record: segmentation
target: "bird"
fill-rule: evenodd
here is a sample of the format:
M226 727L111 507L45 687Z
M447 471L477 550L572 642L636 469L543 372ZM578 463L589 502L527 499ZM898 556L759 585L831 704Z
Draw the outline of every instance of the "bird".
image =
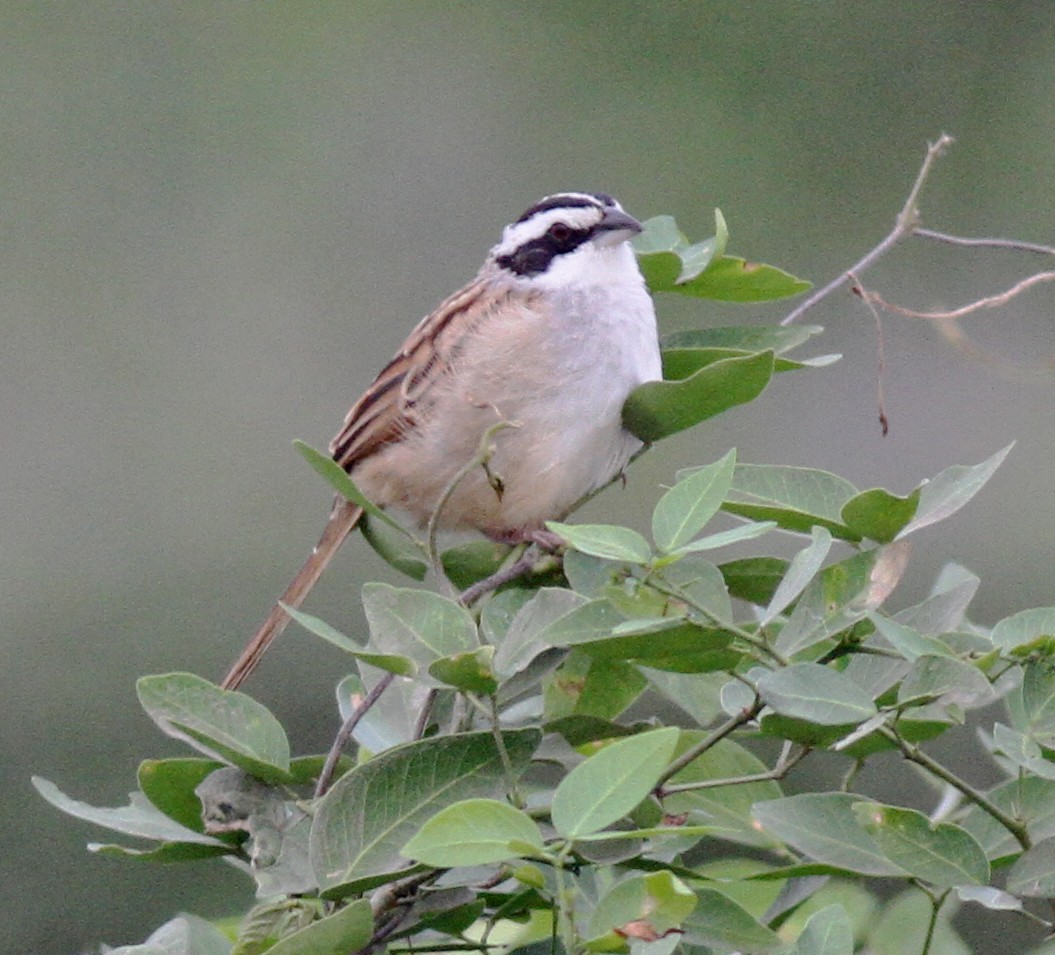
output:
M644 229L615 199L605 193L563 192L544 197L505 228L475 278L418 323L397 353L352 407L328 450L372 503L403 512L423 526L445 496L435 524L445 529L478 531L495 542L512 543L543 540L546 521L563 519L579 500L619 475L643 443L622 426L621 407L635 386L662 378L655 309L629 240ZM317 546L224 678L222 689L237 690L290 620L284 606L297 609L364 514L358 505L338 498ZM477 454L484 434L503 422L494 432L489 466L471 469L450 489L459 471Z

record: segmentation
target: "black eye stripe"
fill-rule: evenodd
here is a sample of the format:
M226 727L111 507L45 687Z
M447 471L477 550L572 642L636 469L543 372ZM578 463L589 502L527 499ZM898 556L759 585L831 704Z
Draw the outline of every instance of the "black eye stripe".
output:
M595 234L596 228L582 229L574 229L567 227L567 236L559 239L548 232L542 236L524 243L508 255L500 256L497 260L498 265L521 276L531 276L546 271L555 257L575 250Z

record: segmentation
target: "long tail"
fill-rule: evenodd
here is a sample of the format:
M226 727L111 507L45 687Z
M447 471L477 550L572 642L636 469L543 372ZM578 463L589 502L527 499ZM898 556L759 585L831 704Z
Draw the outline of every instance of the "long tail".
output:
M350 502L338 500L319 541L302 567L280 598L280 602L295 609L300 606L322 574L336 552L363 515L361 508ZM222 688L230 690L238 688L260 661L269 646L287 627L290 617L277 602L267 617L222 681Z

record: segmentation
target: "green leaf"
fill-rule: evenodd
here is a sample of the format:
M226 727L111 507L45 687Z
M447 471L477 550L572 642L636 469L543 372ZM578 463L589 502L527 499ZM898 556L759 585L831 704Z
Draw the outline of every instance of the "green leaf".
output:
M353 739L370 754L376 754L411 741L415 738L417 716L426 699L430 689L419 682L396 676L374 704L361 717L353 732ZM341 720L346 721L384 677L383 673L361 667L365 680L357 674L349 674L338 683L336 694ZM351 767L342 766L342 772Z
M716 209L716 235L710 239L691 245L683 249L679 252L682 262L682 268L677 280L677 284L681 284L695 277L707 269L716 258L724 254L728 236L726 224L720 210Z
M1011 651L1028 646L1039 639L1048 638L1055 638L1055 607L1047 607L1024 610L1002 620L995 625L991 634L992 641L999 648Z
M675 562L661 567L650 575L649 579L658 581L665 590L671 590L704 615L719 624L735 624L732 605L723 575L714 564L698 555L684 555ZM651 610L647 609L643 612L635 612L635 616L643 617L672 615L679 606L678 599L672 600L665 592L656 595L662 598ZM614 603L616 590L610 591Z
M90 842L85 845L89 852L102 856L159 864L168 864L190 862L216 858L234 852L231 844L224 848L181 842L165 842L148 849L139 849L117 844Z
M746 909L721 892L708 888L696 888L697 907L683 923L684 939L689 942L713 947L720 951L732 950L756 953L778 952L786 949L786 943L776 934L756 920Z
M869 600L873 584L873 574L880 551L857 553L846 560L828 567L808 584L776 640L776 647L787 656L797 654L846 629L865 617L873 607Z
M914 518L896 535L900 538L949 517L969 502L993 475L1013 446L1013 442L983 462L974 466L951 466L920 487L919 501Z
M293 442L294 447L319 475L323 477L342 498L358 505L369 516L375 520L386 524L393 529L412 539L411 535L395 520L367 498L356 486L347 472L330 456L316 450L304 442L298 440Z
M672 216L664 215L650 218L643 223L643 230L632 242L639 266L652 292L672 288L684 268L680 252L688 247L688 241L678 228Z
M1055 895L1055 838L1048 838L1034 845L1017 860L1008 874L1006 889L1016 895L1049 899Z
M183 914L167 922L154 931L143 944L107 949L113 955L228 955L231 951L230 941L214 926L205 920L188 914Z
M1021 702L1022 723L1030 736L1051 749L1055 741L1055 671L1050 666L1039 663L1028 663L1024 668L1023 684L1016 698Z
M677 555L685 555L720 548L760 537L776 527L775 522L750 522L726 531L714 533L695 540L678 549Z
M445 575L458 590L463 590L496 572L511 550L510 546L485 540L467 542L444 550L441 559Z
M283 938L268 950L268 955L343 955L366 948L374 932L373 918L369 899L360 899L345 906L334 913L298 931Z
M363 537L374 551L387 563L401 573L417 581L423 580L428 572L429 565L419 544L401 527L396 531L388 521L376 519L369 514L364 514L359 523L358 527Z
M223 690L202 678L187 672L141 677L137 682L137 693L144 710L166 734L186 742L206 755L224 760L264 780L276 783L289 781L290 747L281 724L264 706L242 693Z
M932 955L977 955L979 949L966 945L949 923L956 906L946 903L941 907L932 930L930 923L934 915L932 899L916 888L908 888L898 896L885 901L876 918L871 919L864 950L871 955L918 955L927 951ZM1004 947L998 944L997 951L1002 952Z
M649 728L647 724L639 724L634 727L628 726L595 716L577 713L548 720L542 727L545 733L558 733L571 747L576 748L588 743L634 735Z
M48 802L63 812L74 817L126 835L168 843L190 843L202 846L216 847L225 851L230 848L220 840L182 825L167 816L138 792L131 792L129 806L115 808L95 807L68 797L49 781L39 777L32 777L32 783L40 795Z
M811 544L798 553L787 567L787 571L777 587L765 611L760 618L759 627L767 626L797 598L820 569L830 550L832 542L832 536L826 528L818 525L811 529Z
M735 470L732 485L724 507L729 512L754 520L774 520L782 528L808 534L815 525L825 526L834 536L853 541L860 537L844 524L842 518L842 509L858 492L852 484L833 474L813 469L779 466L738 464Z
M544 715L547 721L578 714L606 719L614 719L635 701L647 686L647 681L636 667L617 660L598 660L580 651L572 651L556 669L544 681Z
M758 803L752 809L756 820L767 832L789 844L809 858L828 865L864 875L905 877L905 870L891 862L873 838L858 823L852 807L860 798L847 793L809 793Z
M1000 810L1028 824L1030 838L1036 843L1055 836L1055 781L1027 775L1006 780L983 795ZM978 806L972 806L960 823L982 846L990 860L1017 857L1022 848L1010 832Z
M588 948L593 948L589 940L601 938L614 930L620 932L632 924L634 929L659 936L679 927L697 905L697 897L679 878L668 871L661 870L647 875L635 875L625 878L603 895L592 912L586 933Z
M310 632L358 659L380 669L400 675L413 677L417 672L417 664L407 656L395 654L385 654L368 652L350 638L319 618L282 604L283 608L292 619Z
M701 820L707 825L710 834L719 839L759 848L775 848L777 842L769 835L759 831L751 815L751 807L758 801L777 799L781 796L780 786L773 780L668 793L663 799L664 811L670 815L688 814L690 821ZM716 782L766 773L768 767L746 749L733 741L726 739L717 743L666 782L666 787L709 781ZM705 738L704 731L682 731L675 757Z
M874 838L881 849L891 861L922 881L938 886L953 886L967 884L986 884L989 879L989 866L982 848L966 830L948 823L934 825L921 813L900 807L864 802L853 806L857 819Z
M140 788L149 801L170 818L194 831L203 832L200 802L195 794L195 788L211 773L225 764L213 760L186 758L185 759L143 760L138 767L137 777Z
M658 669L684 673L703 673L735 666L740 657L738 652L726 650L734 637L730 632L715 628L706 628L684 618L661 618L625 622L612 629L608 635L583 635L583 639L574 640L564 637L564 644L575 647L598 660L632 662Z
M810 917L788 955L854 955L854 935L850 920L842 906L833 904L816 912Z
M976 592L980 583L979 578L959 565L949 563L943 568L928 597L920 603L898 612L894 617L897 622L912 627L926 635L937 635L946 634L963 626L965 612Z
M883 489L871 489L858 493L843 506L840 516L843 522L855 535L882 543L888 543L894 540L901 531L916 514L921 490L918 488L907 497L899 497Z
M731 484L736 455L734 448L715 463L695 470L664 494L655 507L652 517L652 534L658 548L666 553L679 549L693 539L718 511Z
M707 269L694 278L676 285L670 290L688 296L722 301L750 303L768 301L800 294L811 287L809 283L773 266L759 263L749 262L742 258L724 255L711 262Z
M645 672L650 684L659 692L683 711L699 726L709 726L722 712L719 698L721 687L728 679L727 675L723 672L685 674L648 668Z
M877 710L870 697L843 674L826 666L812 663L799 663L770 672L757 681L757 691L764 702L781 715L810 721L824 726L856 725L875 715Z
M749 557L726 562L718 567L731 596L759 606L766 606L772 601L781 582L790 569L788 561L774 557Z
M495 679L492 667L495 648L491 646L484 646L475 650L440 658L431 664L428 671L431 676L442 683L468 693L491 695L497 691L498 685Z
M946 705L953 704L967 709L985 706L995 701L997 695L987 679L978 669L967 662L944 655L940 656L926 654L917 658L904 678L898 691L898 702L904 702L917 698L939 701Z
M567 542L569 546L583 553L608 560L624 561L637 564L647 564L652 559L651 549L645 539L638 533L628 528L614 525L591 525L587 524L571 525L551 521L546 524L547 528Z
M541 588L532 598L519 609L513 618L495 655L494 664L495 671L504 679L524 670L536 657L553 646L545 635L549 626L576 608L589 602L585 597L563 588Z
M552 824L561 834L570 839L594 833L621 818L645 798L656 783L669 762L678 738L678 728L669 727L640 734L612 743L572 770L560 783L554 793L551 812Z
M391 661L409 658L419 667L415 678L429 685L438 685L438 681L426 672L436 659L478 650L480 645L476 625L472 617L464 607L452 600L430 591L407 588L397 588L381 583L367 583L362 589L362 600L371 635L369 645L370 650Z
M246 915L239 926L237 943L230 955L262 955L282 938L316 921L320 916L323 907L317 899L281 898L266 900L255 905Z
M1040 745L1033 739L997 722L993 728L993 741L992 750L1006 756L1015 766L1025 770L1034 776L1055 781L1055 762L1051 762L1044 758Z
M823 327L806 325L778 326L735 326L713 327L679 331L663 337L660 344L664 352L682 350L730 350L746 352L773 351L779 356L803 344L811 338L823 332Z
M1024 907L1022 901L1009 893L990 886L958 886L955 893L964 902L974 902L994 911L1023 911Z
M711 363L688 377L680 380L649 382L634 388L623 407L622 418L625 427L644 442L650 443L684 430L733 407L750 402L760 395L769 382L774 370L774 355L771 350L750 355L728 358Z
M879 634L887 640L896 651L909 661L914 661L921 656L926 655L953 657L952 653L947 646L937 639L923 635L916 630L888 617L872 611L868 616Z
M474 797L493 798L503 795L510 782L491 732L475 732L426 739L391 749L345 774L319 803L311 831L310 854L317 880L328 897L340 897L391 880L408 871L409 864L400 851L422 824L446 806ZM542 735L531 729L502 733L506 755L515 773L523 772Z
M536 823L525 813L503 802L489 799L469 799L448 806L429 819L401 850L401 855L438 868L485 865L531 855L542 855L545 851L542 835Z

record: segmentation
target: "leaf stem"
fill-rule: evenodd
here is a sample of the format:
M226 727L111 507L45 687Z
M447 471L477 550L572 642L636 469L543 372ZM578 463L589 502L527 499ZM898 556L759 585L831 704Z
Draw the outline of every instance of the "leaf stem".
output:
M488 464L496 448L491 442L495 434L504 429L518 426L514 423L503 419L488 427L482 434L476 454L459 469L444 488L437 501L427 525L427 551L430 563L440 578L447 582L448 589L454 590L443 569L437 546L437 538L442 512L460 483L477 467L482 467L487 471L489 479L493 482L501 480L491 474ZM495 484L495 493L500 495L500 484Z
M565 876L565 864L572 848L569 843L563 847L553 860L553 869L556 893L557 923L558 933L564 948L566 955L573 955L577 951L574 921L574 901L572 891L568 886Z
M947 890L939 895L936 895L927 890L924 886L917 882L917 887L924 891L929 898L931 903L931 911L923 947L921 951L921 955L928 955L933 941L938 917L941 907L951 890Z
M515 772L506 748L501 730L500 717L496 696L492 694L489 698L490 708L489 712L491 731L506 775L508 795L512 804L517 808L523 810L526 803L517 785Z
M646 583L657 591L684 603L700 614L719 629L727 631L759 651L771 660L781 666L788 666L790 661L774 648L762 637L730 622L722 620L679 587L664 580L660 574L653 578L651 574L646 579Z

